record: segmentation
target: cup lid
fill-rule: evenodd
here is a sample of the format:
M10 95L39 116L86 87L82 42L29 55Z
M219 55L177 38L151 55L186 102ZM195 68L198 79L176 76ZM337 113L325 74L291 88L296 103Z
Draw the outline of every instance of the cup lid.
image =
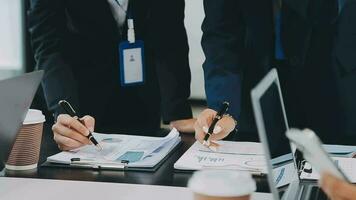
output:
M29 109L29 111L28 111L25 119L23 123L25 125L32 124L41 123L45 122L45 117L42 113L42 111L34 109Z
M256 189L256 184L252 177L250 173L246 172L237 171L231 170L203 170L194 173L192 177L188 183L188 187L196 193L201 194L208 196L221 197L239 197L248 195L253 193Z

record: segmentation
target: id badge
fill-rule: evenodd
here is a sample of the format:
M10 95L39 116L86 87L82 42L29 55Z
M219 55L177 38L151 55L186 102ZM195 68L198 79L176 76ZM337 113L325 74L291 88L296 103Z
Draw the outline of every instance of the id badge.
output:
M120 72L121 86L127 86L140 85L144 84L145 80L144 49L144 42L140 40L136 40L135 43L129 43L128 41L122 42L121 42L119 46L120 68Z

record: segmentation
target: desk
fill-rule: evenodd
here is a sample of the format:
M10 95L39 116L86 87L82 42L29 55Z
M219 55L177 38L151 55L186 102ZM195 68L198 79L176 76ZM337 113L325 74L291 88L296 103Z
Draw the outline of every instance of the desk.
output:
M156 185L167 186L186 187L188 181L192 174L193 173L183 173L174 171L173 165L180 157L195 141L194 136L192 135L182 135L183 145L175 152L172 155L156 172L137 172L129 171L131 172L117 171L95 171L97 170L55 168L39 167L37 170L25 172L2 172L0 176L33 178L48 179L70 180L85 181L107 182L118 183L130 183L135 184ZM50 125L45 123L40 158L40 163L44 162L48 156L52 155L59 152L56 144L54 143ZM257 191L262 192L270 192L266 178L256 177L255 179L257 183ZM162 134L166 134L168 131L162 131Z
M82 199L91 200L98 200L102 199L109 200L114 200L118 199L123 200L134 200L138 199L157 200L164 200L168 199L173 200L193 200L193 192L187 188L181 187L162 186L144 185L133 184L113 183L90 182L78 181L68 181L48 180L24 178L14 178L0 177L0 198L3 200L25 200L29 199L44 200ZM253 193L251 200L272 200L272 195L265 193ZM66 191L59 194L58 196L58 191Z

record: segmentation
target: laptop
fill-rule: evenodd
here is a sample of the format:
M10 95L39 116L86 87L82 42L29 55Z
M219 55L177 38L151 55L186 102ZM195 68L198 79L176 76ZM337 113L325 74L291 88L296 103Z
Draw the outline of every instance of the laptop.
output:
M0 103L0 166L0 170L2 170L11 150L16 138L18 132L21 127L24 120L29 109L35 94L40 83L42 79L44 72L42 71L37 71L30 73L26 74L13 78L0 81L0 96L1 94Z
M254 113L259 136L266 154L268 170L268 175L267 177L271 192L275 200L286 199L284 200L315 199L320 200L328 198L317 185L316 183L308 183L300 181L300 172L304 169L303 163L305 163L301 153L291 144L285 134L289 127L280 86L277 70L273 68L251 92L251 96ZM277 185L278 176L272 172L278 167L282 165L276 160L280 161L282 157L285 157L290 154L294 164L294 168L292 182L288 187L286 191L278 191Z

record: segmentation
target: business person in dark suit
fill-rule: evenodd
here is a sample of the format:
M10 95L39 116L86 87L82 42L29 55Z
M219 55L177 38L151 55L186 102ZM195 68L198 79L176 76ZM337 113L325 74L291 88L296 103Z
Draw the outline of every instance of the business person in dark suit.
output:
M72 149L89 142L82 136L87 134L86 129L67 115L60 115L61 111L57 104L59 100L66 99L82 114L89 114L85 118L87 128L93 129L95 120L95 130L99 132L118 133L153 134L160 128L160 119L182 131L191 131L194 123L190 107L187 100L190 94L190 73L188 61L188 49L187 38L184 26L184 0L167 1L163 0L96 0L92 1L78 0L73 1L65 0L31 0L31 8L29 14L29 20L32 46L34 50L37 68L46 70L42 84L47 104L50 111L60 116L53 128L55 139L62 149ZM134 21L136 40L143 40L145 48L145 81L143 85L129 86L120 86L119 53L119 43L127 40L127 25L128 11Z
M334 42L334 46L332 58L333 60L333 66L335 73L338 93L337 95L339 102L341 114L340 120L341 126L341 132L345 133L346 137L345 141L350 144L356 144L356 102L356 91L355 87L356 83L356 16L356 1L352 0L339 0L339 16L337 20L336 34Z
M342 113L340 107L338 88L336 82L337 78L332 61L333 57L332 53L335 47L334 41L337 28L337 20L339 13L339 9L338 0L316 1L304 0L299 2L292 0L282 0L281 38L281 42L285 56L285 59L281 62L277 63L280 74L290 126L302 128L310 128L316 131L324 143L343 143L346 138L346 133L342 126L340 119Z
M355 90L356 80L356 27L356 1L344 0L339 0L339 14L336 25L336 34L334 42L334 47L332 56L333 64L333 69L335 70L336 80L338 91L338 98L340 102L341 112L341 131L346 133L346 141L351 144L355 144L356 142L355 134L356 130L356 94ZM356 187L353 185L345 182L329 174L323 174L321 178L320 184L322 188L332 200L356 200Z
M338 0L317 1L303 0L262 1L226 0L217 1L205 0L204 5L206 16L202 27L203 31L202 45L206 56L206 60L203 66L205 75L208 104L211 109L205 110L198 118L195 126L197 139L202 140L205 134L203 127L209 125L218 107L219 102L229 101L231 106L230 113L238 122L239 134L236 135L236 139L257 141L256 130L250 103L250 91L272 66L277 67L280 76L283 94L290 126L303 128L308 127L316 131L325 143L344 143L351 132L342 125L355 117L355 112L346 111L345 107L351 109L356 105L350 103L355 94L350 94L351 84L346 82L355 80L355 76L349 76L350 80L341 81L340 76L336 71L339 67L335 64L335 54L339 60L341 55L346 55L337 48L344 40L343 50L356 48L345 45L347 40L336 35L336 30L342 30L337 25L337 20L341 7ZM220 139L229 134L233 125L233 119L228 122L221 122L221 132L214 137ZM349 72L352 68L348 59L341 59L347 63L347 67L341 68ZM356 131L356 127L352 127L350 130ZM348 125L354 126L355 122ZM350 57L350 53L344 52Z
M229 133L235 129L235 120L237 120L239 136L241 140L256 140L257 136L254 130L254 124L249 95L251 89L270 67L271 48L273 44L271 40L273 32L272 7L271 1L259 0L254 1L236 0L204 0L205 17L202 27L203 32L202 45L206 58L203 65L205 78L205 87L209 109L203 111L199 116L195 125L197 139L202 141L205 134L204 129L209 126L222 101L228 101L230 105L228 112L231 116L226 116L216 125L221 129L220 133L212 135L211 140L216 140L226 137Z

